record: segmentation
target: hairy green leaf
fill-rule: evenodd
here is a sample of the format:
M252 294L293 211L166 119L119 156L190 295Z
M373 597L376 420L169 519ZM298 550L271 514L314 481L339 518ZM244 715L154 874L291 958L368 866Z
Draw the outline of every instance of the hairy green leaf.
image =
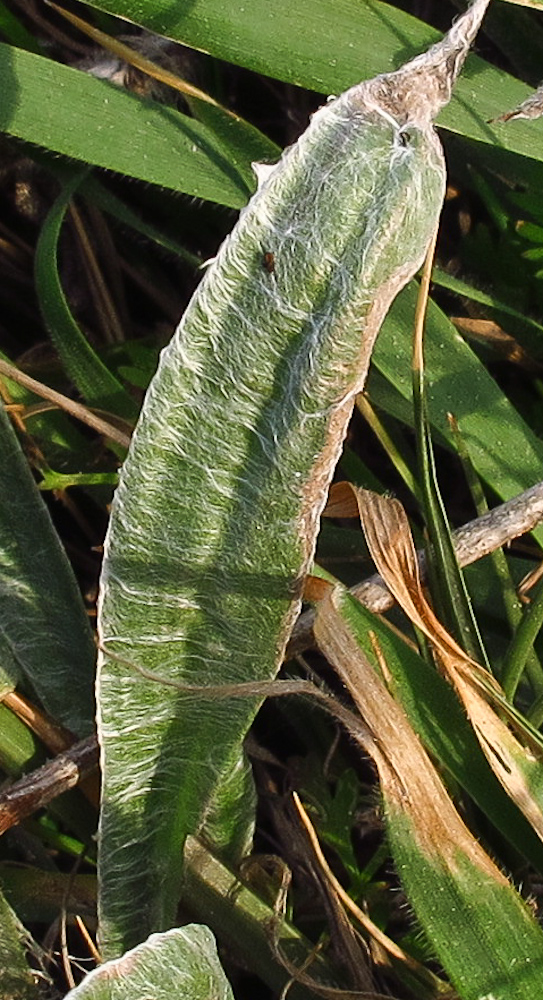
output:
M357 393L363 387L374 341L392 299L420 265L437 224L446 180L442 153L430 120L446 98L487 0L478 0L443 43L392 75L357 86L321 110L276 167L260 172L260 187L200 285L149 389L116 495L106 544L99 617L102 658L99 681L99 733L103 748L104 788L101 828L101 936L106 954L117 954L150 930L162 929L172 921L179 892L181 850L186 834L199 830L219 786L239 758L240 744L258 706L249 702L207 702L145 679L118 657L166 677L197 685L268 678L277 671L300 601L303 578L313 554L319 518Z
M107 962L93 970L81 983L67 994L66 1000L143 1000L151 997L155 1000L170 1000L177 996L189 1000L233 1000L233 995L217 955L215 942L212 932L205 926L193 924L171 930L166 933L153 935L143 944L126 953L116 960Z

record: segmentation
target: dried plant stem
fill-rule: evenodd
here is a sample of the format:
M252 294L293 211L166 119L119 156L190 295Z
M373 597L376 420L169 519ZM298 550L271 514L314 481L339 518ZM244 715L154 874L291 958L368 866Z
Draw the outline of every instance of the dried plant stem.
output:
M76 744L35 771L15 782L0 794L0 835L45 805L60 794L75 786L95 769L98 763L98 749L96 737L92 736Z
M42 398L46 399L76 419L124 447L128 448L131 437L107 421L99 417L89 408L52 389L44 384L34 379L7 362L0 360L0 375L10 379Z

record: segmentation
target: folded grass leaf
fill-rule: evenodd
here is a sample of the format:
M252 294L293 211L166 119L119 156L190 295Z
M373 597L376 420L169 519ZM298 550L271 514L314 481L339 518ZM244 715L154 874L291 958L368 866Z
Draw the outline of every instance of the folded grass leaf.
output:
M350 733L373 759L378 770L389 840L398 873L414 911L444 968L462 1000L539 1000L543 986L543 933L525 903L468 830L449 797L437 773L400 707L367 659L349 620L344 617L344 602L351 600L345 589L337 585L318 606L315 627L316 640L348 690L362 716L361 733Z
M438 221L446 171L431 119L445 102L488 3L477 0L442 43L397 72L358 85L319 111L297 144L273 167L259 170L260 187L200 285L149 389L116 495L106 544L99 613L102 654L98 690L104 783L101 829L101 938L106 955L118 954L150 932L167 927L173 920L180 889L182 845L187 834L199 830L217 789L239 757L240 745L258 705L211 701L164 688L124 668L117 654L163 676L195 685L265 679L276 673L300 602L303 578L313 554L319 517L357 393L363 386L374 341L391 300L421 264Z

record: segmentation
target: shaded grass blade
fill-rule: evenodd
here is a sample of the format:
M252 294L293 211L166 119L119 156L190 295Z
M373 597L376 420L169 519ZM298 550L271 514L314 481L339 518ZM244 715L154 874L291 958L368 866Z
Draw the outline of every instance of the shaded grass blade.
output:
M70 309L61 284L57 258L60 234L70 202L80 186L85 174L76 174L70 182L66 183L50 210L42 226L35 254L35 282L41 310L52 340L67 374L88 404L127 418L136 418L138 409L132 397L99 357L80 328Z
M0 550L1 558L0 587L2 598L2 637L11 650L16 663L52 717L81 737L92 732L94 721L94 703L93 690L95 651L92 633L77 583L3 406L0 410L0 465L4 471L0 481Z

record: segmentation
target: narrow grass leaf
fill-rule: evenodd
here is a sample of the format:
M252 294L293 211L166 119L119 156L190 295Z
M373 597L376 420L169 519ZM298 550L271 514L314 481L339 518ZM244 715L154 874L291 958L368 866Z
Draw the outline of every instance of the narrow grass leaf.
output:
M185 848L185 889L183 903L191 919L208 921L223 946L245 959L251 968L268 987L274 996L279 996L288 984L288 994L295 1000L314 1000L316 991L291 978L290 974L278 959L277 952L282 955L299 970L309 967L311 979L324 987L339 988L341 984L322 952L315 952L314 947L292 923L278 915L275 908L263 899L245 881L244 883L197 839L188 837ZM274 939L274 946L270 949L270 937Z
M0 43L0 87L3 97L0 113L0 130L31 143L40 145L51 151L177 191L236 208L245 204L253 187L248 156L243 181L238 170L231 165L222 140L204 125L172 109L118 88L109 82L35 54ZM55 100L44 100L44 94L55 94Z
M432 274L432 283L448 290L462 297L478 303L507 316L510 316L532 330L536 336L541 337L543 333L543 325L537 321L534 317L526 315L498 297L494 291L484 291L476 287L465 280L449 274L438 267L434 267ZM524 227L528 224L522 223L522 232L524 236ZM543 243L543 227L541 235Z
M94 712L93 684L95 652L92 633L77 583L3 406L0 410L0 465L5 472L0 481L0 589L2 600L1 630L3 643L8 646L19 669L31 685L51 716L80 737L92 733Z
M505 658L501 680L505 695L510 701L514 700L517 688L527 664L528 657L534 653L534 644L543 624L543 581L540 581L531 597L531 603L527 605Z
M126 418L136 418L137 406L132 397L99 357L74 318L63 291L58 268L58 245L62 227L69 204L83 180L84 174L75 175L63 188L50 210L42 226L36 250L34 268L36 289L42 314L54 345L66 372L86 402L90 405Z
M155 1000L171 1000L175 995L188 1000L233 1000L233 995L219 960L213 935L206 926L190 924L182 928L177 928L162 934L154 934L143 944L126 953L116 960L106 962L95 969L77 986L66 995L66 1000L140 1000L151 997Z
M427 407L424 353L424 326L435 243L431 255L427 258L422 276L416 315L412 366L414 418L422 507L430 544L428 550L428 567L437 592L435 596L449 626L462 646L472 658L479 660L487 666L486 654L473 612L464 579L456 558L447 516L437 478Z
M540 481L543 462L543 444L510 402L479 359L436 304L429 301L425 339L426 381L429 415L433 433L443 437L445 442L452 437L446 414L453 412L478 474L502 500L511 499ZM417 287L413 282L398 296L385 321L372 358L374 368L386 381L368 379L368 391L372 401L412 426L410 360L411 334L417 296ZM539 541L543 541L543 526L537 526L532 533ZM390 391L392 386L399 395Z
M486 576L499 593L499 600L503 605L508 623L514 635L522 620L522 605L519 600L509 564L503 548L498 548L489 555L486 565L479 563L477 582ZM477 475L454 416L450 413L449 420L455 445L478 517L488 514L488 505L479 479ZM518 674L519 679L525 669L536 698L540 694L543 683L543 668L532 645L522 657L523 662ZM501 666L499 676L501 685L507 698L512 702L517 682L509 682L507 666ZM480 583L475 582L475 587L480 591ZM471 592L475 592L472 585Z
M0 2L0 31L5 41L24 49L38 53L41 51L40 45L34 36L12 11L8 8L4 2Z
M379 774L389 841L399 876L419 922L462 1000L539 1000L543 986L543 932L521 898L464 825L431 762L411 728L404 713L368 661L342 612L346 591L338 586L318 607L314 632L320 647L347 688L361 714L360 733L350 733L373 758Z
M396 73L359 85L316 113L307 131L274 168L260 169L260 188L198 288L148 392L116 495L105 549L99 615L102 656L98 690L104 781L101 829L101 939L107 955L120 953L148 932L169 926L174 917L181 877L181 850L186 835L200 828L218 787L239 757L240 746L258 705L211 701L164 688L121 665L119 655L158 675L197 685L265 679L276 673L301 600L302 583L314 551L319 518L358 390L363 387L374 342L390 301L421 264L437 222L444 191L444 161L430 120L445 99L487 4L478 0L442 44ZM419 99L411 105L414 82Z

